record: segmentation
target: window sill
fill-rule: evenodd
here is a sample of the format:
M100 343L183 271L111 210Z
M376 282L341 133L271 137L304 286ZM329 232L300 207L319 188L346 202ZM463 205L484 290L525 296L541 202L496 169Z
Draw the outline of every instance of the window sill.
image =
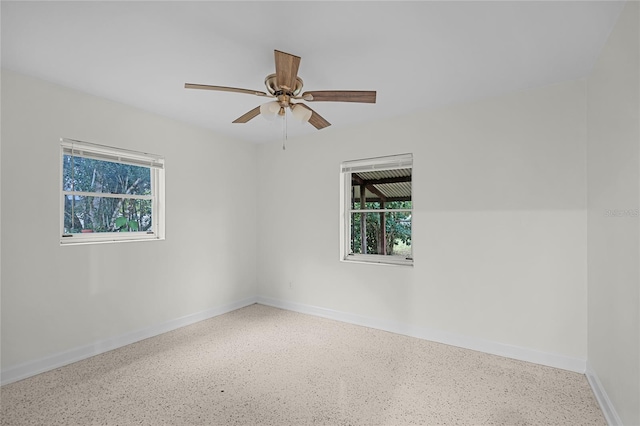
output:
M122 243L156 241L165 240L155 235L149 235L133 237L107 235L97 237L93 237L89 238L80 236L68 237L62 237L60 240L60 246L73 246L80 245L99 244Z
M387 266L407 266L412 267L414 264L413 260L406 260L405 258L393 259L389 259L388 256L368 255L346 255L341 261L343 262L352 263L369 264Z

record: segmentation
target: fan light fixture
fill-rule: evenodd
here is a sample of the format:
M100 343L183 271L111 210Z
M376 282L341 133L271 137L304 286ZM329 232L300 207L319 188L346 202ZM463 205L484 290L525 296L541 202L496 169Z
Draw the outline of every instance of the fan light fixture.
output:
M285 113L285 109L277 100L260 105L260 113L266 120L273 121L279 116L283 116ZM308 122L312 114L311 110L297 104L290 104L289 106L292 116L297 120L304 123Z
M294 118L301 122L308 122L311 117L312 113L312 111L299 105L295 104L291 104L291 106L290 106L292 114Z
M273 101L260 105L260 114L266 119L273 122L276 118L280 110L280 105L277 101Z

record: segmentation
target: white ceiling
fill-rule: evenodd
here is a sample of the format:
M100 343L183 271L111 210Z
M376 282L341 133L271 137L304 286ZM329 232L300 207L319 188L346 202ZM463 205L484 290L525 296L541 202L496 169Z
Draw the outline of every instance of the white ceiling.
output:
M567 1L376 2L272 2L268 1L250 2L13 2L1 1L1 58L3 67L214 130L233 137L257 142L279 139L282 135L282 125L257 117L246 124L231 124L233 120L267 99L245 94L183 89L186 82L265 90L263 79L274 70L273 49L302 56L299 75L305 82L304 90L378 90L377 104L313 103L308 104L333 125L322 132L349 125L528 88L538 87L587 76L623 8L623 2ZM289 137L318 131L310 125L288 122Z

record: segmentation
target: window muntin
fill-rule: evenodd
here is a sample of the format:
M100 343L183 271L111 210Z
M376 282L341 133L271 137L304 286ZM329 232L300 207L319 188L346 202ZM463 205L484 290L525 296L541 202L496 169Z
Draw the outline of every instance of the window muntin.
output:
M343 207L343 236L342 259L381 263L405 264L409 265L413 264L412 245L412 154L345 162L341 165L344 188Z
M62 139L61 144L61 244L162 239L164 234L163 211L164 159L159 156L114 148L67 139Z

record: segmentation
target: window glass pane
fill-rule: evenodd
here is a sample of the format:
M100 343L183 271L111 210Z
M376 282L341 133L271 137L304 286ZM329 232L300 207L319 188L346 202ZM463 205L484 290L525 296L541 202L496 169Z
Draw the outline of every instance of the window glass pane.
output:
M394 208L388 204L394 202L411 202L412 184L412 168L351 173L351 209L359 209L362 201L361 196L361 192L363 193L367 209Z
M64 200L64 234L100 232L143 232L152 231L152 201L126 198L95 197L72 195L65 195Z
M68 191L97 192L117 194L151 195L151 168L118 163L68 155L63 155L63 190Z
M411 257L411 211L404 211L402 212L358 213L351 213L351 252L357 254L377 254L394 256ZM381 223L385 223L384 232L381 232ZM365 244L362 244L363 236ZM364 226L364 236L362 231Z

